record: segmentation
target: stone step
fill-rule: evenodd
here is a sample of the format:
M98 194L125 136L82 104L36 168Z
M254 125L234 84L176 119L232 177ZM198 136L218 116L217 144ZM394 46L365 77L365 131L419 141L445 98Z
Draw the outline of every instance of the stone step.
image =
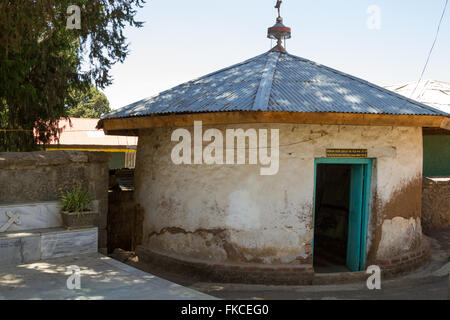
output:
M95 227L91 228L75 229L68 230L64 228L52 228L17 231L13 231L4 233L0 233L0 266L9 265L17 265L27 263L36 262L41 260L75 255L89 253L94 253L98 251L98 229Z

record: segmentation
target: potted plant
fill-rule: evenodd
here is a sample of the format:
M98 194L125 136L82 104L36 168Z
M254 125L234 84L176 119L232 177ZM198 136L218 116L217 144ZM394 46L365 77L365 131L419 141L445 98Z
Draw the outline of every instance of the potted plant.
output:
M85 190L83 190L79 185L74 188L69 190L63 191L61 196L62 208L62 218L64 226L68 229L81 228L89 227L94 226L96 220L98 215L98 211L93 209L92 205L93 201L93 197Z

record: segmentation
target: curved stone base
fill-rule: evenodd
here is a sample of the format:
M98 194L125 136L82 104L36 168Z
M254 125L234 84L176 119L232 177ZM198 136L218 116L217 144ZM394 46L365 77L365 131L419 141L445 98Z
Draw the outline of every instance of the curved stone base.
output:
M283 265L240 264L220 263L210 263L194 259L187 260L176 257L170 256L153 251L146 247L142 246L136 247L136 254L140 260L158 266L164 266L165 270L183 274L187 274L196 276L206 282L236 283L257 284L290 285L311 285L315 274L311 265L299 265L295 266Z
M156 266L162 266L165 270L181 274L196 276L203 281L207 282L230 283L260 284L273 285L317 285L365 282L369 276L365 271L357 272L350 272L323 274L315 273L313 267L308 264L295 266L283 265L242 264L220 263L211 263L194 259L189 259L171 256L153 251L142 245L137 247L136 254L141 261L149 263ZM388 260L381 260L377 263L382 270L382 278L389 278L401 274L412 271L424 264L428 260L430 253L430 243L424 235L422 244L416 251Z
M422 241L420 247L414 251L392 258L388 260L380 260L376 262L380 267L382 269L383 275L389 277L406 273L410 272L416 269L421 266L428 261L430 257L431 245L430 241L426 236L422 235Z

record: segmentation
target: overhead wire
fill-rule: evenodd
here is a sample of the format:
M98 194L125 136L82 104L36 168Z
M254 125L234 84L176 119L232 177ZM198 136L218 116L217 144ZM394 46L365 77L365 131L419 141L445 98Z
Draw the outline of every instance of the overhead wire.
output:
M419 80L416 85L409 98L412 99L423 78L430 60L431 56L435 46L436 45L443 19L445 15L449 0L445 0L445 3L443 11L439 21L438 27L435 36L432 46L428 54L428 56L420 77Z

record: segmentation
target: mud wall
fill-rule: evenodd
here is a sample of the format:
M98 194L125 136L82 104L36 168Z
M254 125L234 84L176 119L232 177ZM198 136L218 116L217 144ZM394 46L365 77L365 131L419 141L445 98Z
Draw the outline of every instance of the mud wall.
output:
M367 263L412 250L420 244L421 234L420 220L421 204L422 142L421 128L392 127L333 126L277 124L254 124L234 126L215 126L225 135L226 128L280 129L280 159L279 172L272 176L260 176L260 165L175 165L171 160L172 148L178 143L170 141L173 129L163 128L141 131L138 148L136 171L136 201L144 210L143 244L154 252L180 258L214 262L300 265L312 263L314 165L314 158L325 157L327 148L368 148L369 157L374 158L371 209L368 234Z
M450 228L450 177L443 177L439 178L435 177L425 177L423 181L422 213L422 223L424 228L431 229Z

